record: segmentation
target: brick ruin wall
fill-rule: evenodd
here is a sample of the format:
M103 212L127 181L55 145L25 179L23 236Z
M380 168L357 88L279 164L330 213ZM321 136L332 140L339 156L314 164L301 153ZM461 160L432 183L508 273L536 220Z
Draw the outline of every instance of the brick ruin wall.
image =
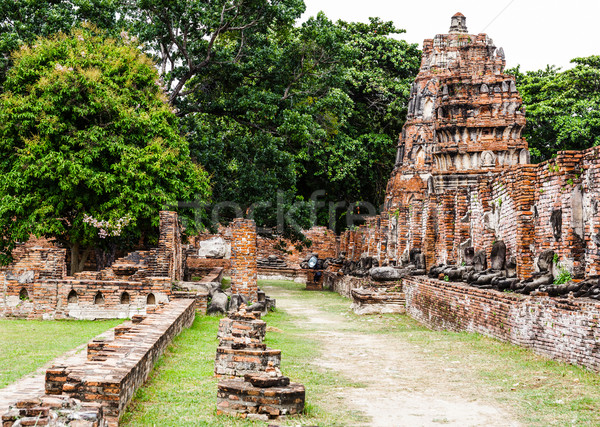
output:
M381 263L396 264L405 250L419 248L425 254L428 268L441 263L462 263L461 246L469 240L476 251L482 249L490 255L493 242L502 240L506 244L507 258L514 257L517 264L517 275L525 279L535 271L535 261L541 252L552 248L558 256L561 264L577 279L600 274L600 149L595 147L581 152L565 151L559 152L556 158L540 164L515 166L488 177L479 177L476 185L447 191L443 194L421 193L421 197L411 199L409 204L369 219L357 230L343 232L340 238L340 251L344 251L349 259L358 261L362 255L374 257Z
M473 247L475 251L485 250L489 258L494 241L504 241L508 258L515 258L518 278L525 279L535 271L535 259L545 250L552 249L558 255L560 264L568 269L575 280L598 274L600 266L600 215L597 201L600 195L599 148L591 148L582 152L560 151L555 159L536 165L530 164L527 141L521 135L526 122L525 110L513 76L504 73L505 53L485 34L468 34L465 17L459 13L452 17L450 32L424 41L421 68L411 88L407 118L399 139L396 162L387 187L383 214L369 220L357 230L345 232L340 238L340 250L355 262L363 255L374 257L382 264L397 265L405 252L418 248L424 255L427 268L440 264L460 264L463 260L463 248Z
M27 408L28 402L16 402L14 409L3 416L3 426L24 425L48 425L50 411L59 416L66 408L57 407L55 402L86 402L98 405L96 412L97 422L104 421L107 425L116 427L120 418L137 390L147 379L156 362L176 335L192 324L195 315L194 300L177 300L163 307L157 307L146 316L134 316L130 322L126 322L114 328L112 337L107 339L103 333L101 339L94 339L88 343L87 361L65 366L52 366L46 371L45 384L46 395L36 400L36 408ZM42 414L41 418L35 417Z
M18 247L13 254L15 261L6 267L0 268L0 317L39 318L49 319L70 317L84 319L109 318L126 318L136 314L145 313L147 307L170 300L172 281L183 278L184 263L178 219L176 212L160 212L160 235L158 247L147 251L138 251L118 260L110 267L100 272L86 271L67 277L66 258L66 249L53 246L46 241L35 239Z
M435 329L474 332L531 349L535 352L557 360L586 367L600 373L600 304L589 300L574 300L527 296L516 294L509 294L492 290L483 290L456 283L449 283L422 277L403 279L403 287L406 297L406 308L411 317Z
M259 236L257 241L258 247L258 258L266 258L271 255L275 255L284 261L289 268L299 268L299 264L310 254L315 254L320 258L336 258L338 254L338 237L334 232L326 227L318 226L310 229L301 231L305 237L311 241L310 247L302 247L299 251L295 243L289 240L278 237L270 238Z

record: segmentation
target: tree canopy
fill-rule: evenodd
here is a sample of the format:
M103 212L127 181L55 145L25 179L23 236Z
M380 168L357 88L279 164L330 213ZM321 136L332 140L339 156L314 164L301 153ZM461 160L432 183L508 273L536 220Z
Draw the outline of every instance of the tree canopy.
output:
M49 37L61 31L67 33L74 27L85 21L93 23L99 27L117 34L125 23L122 19L121 6L120 0L71 0L67 1L29 0L3 0L0 4L0 89L2 86L11 63L10 53L40 37Z
M298 198L307 201L315 190L322 190L321 201L349 203L364 199L376 205L382 202L386 183L393 164L398 137L405 119L410 85L419 68L420 53L416 47L389 36L401 33L392 23L373 19L369 24L332 22L321 13L298 27L271 32L253 49L253 53L227 65L221 64L213 71L191 79L190 86L207 88L187 96L185 109L189 111L184 121L192 152L212 175L215 199L238 202L244 209L253 203L261 202L275 206L278 194L283 197L287 206ZM260 225L274 225L275 209L263 209L256 212ZM328 224L328 209L321 211L320 224Z
M550 66L543 70L523 73L517 68L509 71L516 75L518 88L523 98L523 102L526 108L527 125L523 136L528 140L534 161L547 160L559 150L581 150L600 144L600 56L589 56L591 57L573 59L574 67L564 71Z
M296 27L296 22L305 9L303 0L198 1L128 0L82 0L46 2L11 0L0 8L0 50L8 66L7 52L24 43L30 43L38 35L47 36L60 30L67 31L82 19L93 22L114 36L124 30L140 39L140 49L155 58L166 89L169 103L182 119L180 129L190 144L192 157L205 166L212 178L215 203L228 202L236 204L243 211L251 208L259 226L274 226L282 208L286 213L295 202L308 200L315 189L320 191L325 202L341 202L347 206L360 199L380 205L393 162L396 144L406 113L405 107L411 82L418 71L420 51L396 37L403 32L390 23L373 18L369 23L332 22L321 14ZM296 218L304 225L309 225L309 210L296 208ZM326 208L320 212L320 224L328 224L328 213ZM344 216L345 209L341 209L336 216Z
M151 237L158 223L158 211L183 200L206 200L209 194L208 176L202 168L191 161L187 141L179 134L178 120L167 100L154 62L140 50L134 39L124 32L120 38L111 38L90 26L84 26L68 35L60 34L47 38L40 38L31 46L24 46L14 54L14 64L8 73L0 103L0 220L0 251L6 258L17 241L26 241L31 234L53 238L71 248L73 255L72 272L80 270L86 256L79 257L79 250L101 245L102 236L86 217L106 222L107 227L137 237Z

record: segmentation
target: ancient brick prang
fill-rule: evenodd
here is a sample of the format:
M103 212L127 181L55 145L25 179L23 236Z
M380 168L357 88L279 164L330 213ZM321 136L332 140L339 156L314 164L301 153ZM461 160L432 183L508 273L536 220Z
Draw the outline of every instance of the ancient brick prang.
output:
M421 70L412 86L407 120L400 138L395 170L388 186L387 201L388 211L403 201L403 190L420 190L409 182L415 173L426 179L425 174L430 174L429 190L440 192L447 188L455 188L467 184L474 184L480 174L513 165L529 163L527 144L520 134L526 122L521 100L513 77L503 74L505 61L503 49L497 49L491 39L485 34L473 35L466 34L465 17L457 14L452 20L451 34L438 35L432 40L425 40L424 44Z
M600 197L599 148L592 148L581 152L567 151L557 153L556 158L537 165L528 164L527 142L520 136L526 119L513 77L503 73L505 63L504 54L486 34L470 35L466 33L466 19L461 15L455 15L450 33L425 41L421 70L413 86L406 125L400 138L397 162L388 185L384 213L366 221L358 230L346 231L340 238L340 251L346 254L348 263L408 268L412 266L420 272L441 264L452 265L458 269L477 253L490 262L494 242L505 244L505 266L486 275L504 275L517 281L526 279L536 272L538 259L550 250L557 255L550 272L556 275L562 267L577 281L600 273L600 210L596 201Z

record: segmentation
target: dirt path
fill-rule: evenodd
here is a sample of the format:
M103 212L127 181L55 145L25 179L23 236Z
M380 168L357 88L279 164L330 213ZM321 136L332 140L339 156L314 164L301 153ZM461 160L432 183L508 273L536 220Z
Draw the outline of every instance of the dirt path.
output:
M351 409L359 409L371 418L370 426L518 426L507 411L495 403L492 390L486 389L469 369L468 362L452 360L428 354L428 349L385 333L369 333L352 331L352 323L357 321L294 298L294 293L280 288L265 286L268 294L277 298L277 306L298 318L297 326L306 330L321 341L323 352L321 359L313 361L315 365L335 370L353 381L365 384L366 388L343 388L333 400L341 402ZM365 321L380 322L378 316L368 316Z

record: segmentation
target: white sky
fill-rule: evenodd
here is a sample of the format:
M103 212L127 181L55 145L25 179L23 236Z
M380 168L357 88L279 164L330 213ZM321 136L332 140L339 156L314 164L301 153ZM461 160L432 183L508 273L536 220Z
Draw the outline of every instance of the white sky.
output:
M305 0L307 8L302 21L322 10L332 20L368 22L368 17L379 17L385 21L393 21L396 27L407 30L401 37L411 43L417 43L421 49L423 40L449 31L450 19L456 12L462 12L467 18L467 24L470 34L487 33L494 41L497 47L503 47L506 53L507 69L520 64L523 71L542 69L548 64L570 69L569 61L573 58L600 54L600 0L501 0L492 2L483 0Z

